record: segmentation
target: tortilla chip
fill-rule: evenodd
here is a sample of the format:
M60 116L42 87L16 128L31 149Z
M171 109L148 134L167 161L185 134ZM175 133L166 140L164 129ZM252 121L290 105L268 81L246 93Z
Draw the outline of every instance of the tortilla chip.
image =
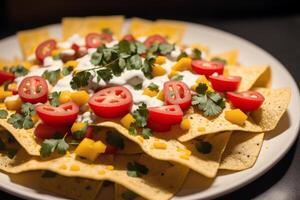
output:
M37 46L42 42L50 38L48 28L44 27L39 28L33 29L17 32L17 35L19 42L23 55L24 58L26 58L34 53Z
M222 157L221 163L219 168L221 169L234 170L242 170L247 169L253 166L255 163L257 159L263 142L264 134L265 133L255 133L235 131L231 136Z
M66 39L75 34L78 34L83 37L89 33L94 32L100 32L104 29L110 29L116 37L120 37L124 20L124 16L92 16L90 17L85 17L81 18L77 17L71 17L63 18L62 23L63 38Z
M225 67L228 73L228 75L233 76L239 76L242 78L238 91L246 91L256 85L261 87L265 87L269 84L271 77L271 71L269 66L265 65L266 66L261 66L243 67L227 66Z
M210 135L203 138L203 140L209 142L214 148L210 153L206 154L199 153L195 147L196 140L192 140L185 143L181 143L175 139L181 131L179 127L174 127L170 132L164 133L154 133L153 136L148 139L141 139L141 136L131 135L128 130L116 122L108 121L98 123L99 127L100 126L115 128L118 132L122 134L139 145L143 151L152 157L161 160L176 162L188 167L193 170L208 177L215 177L221 156L226 146L228 140L230 136L231 132L227 132ZM159 149L154 147L154 143L161 143L166 144L166 149ZM181 150L187 150L191 152L190 156L185 157L186 154L187 153Z
M135 193L122 186L118 184L115 184L114 187L114 193L115 197L114 200L122 200L127 199L142 200L146 200L145 198L141 197Z
M275 128L283 114L287 110L290 98L291 93L290 89L286 88L279 89L275 89L259 88L261 89L256 89L264 95L265 101L259 110L250 113L253 118L248 117L243 126L236 125L230 122L225 119L225 110L231 109L229 104L226 105L226 107L220 115L213 119L209 119L205 117L198 113L189 114L188 116L191 122L191 128L181 136L178 139L183 142L188 141L199 136L212 133L223 131L232 131L239 130L237 131L256 132L262 132L269 131Z
M213 54L209 56L210 59L217 58L219 58L225 60L228 65L235 65L237 64L238 54L239 56L239 51L237 49L234 49L224 52L216 54Z
M135 37L148 36L153 23L152 21L139 18L132 18L130 22L129 33L133 34Z

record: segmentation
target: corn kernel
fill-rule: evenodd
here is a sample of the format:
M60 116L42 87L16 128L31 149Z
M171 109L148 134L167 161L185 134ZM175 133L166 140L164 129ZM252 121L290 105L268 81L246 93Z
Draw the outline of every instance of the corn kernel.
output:
M147 87L147 88L144 89L143 94L144 95L146 95L152 97L157 96L158 92L159 91L153 90L151 90L151 89Z
M131 116L133 115L129 113L123 117L120 121L120 122L125 128L129 129L130 125L135 122L135 120L133 116Z
M61 91L59 98L60 105L61 104L63 104L68 102L72 100L71 97L71 92L69 91Z
M5 91L2 87L0 90L0 102L3 102L5 98L13 95L14 94L10 91Z
M62 49L56 49L51 52L51 56L58 56L60 54L61 50Z
M74 133L78 131L80 131L84 129L86 129L87 125L87 123L83 122L74 122L71 128L71 132Z
M180 126L180 128L184 130L188 130L190 127L190 120L187 118L186 118L182 120Z
M69 67L76 68L78 66L78 62L74 60L69 60L71 61L67 61L64 65L64 67Z
M177 152L183 152L184 154L185 155L191 156L189 155L191 155L191 151L187 149L181 148L177 148Z
M182 58L173 66L172 67L173 70L180 71L190 70L191 68L191 63L192 59L188 57L184 57Z
M160 65L165 63L166 61L166 57L164 56L157 56L155 62L155 64L160 64Z
M138 140L142 143L144 142L144 138L138 135L139 136L136 136Z
M78 91L71 93L71 99L79 106L81 106L87 103L89 99L89 95L86 91L82 90L80 91Z
M204 132L206 130L205 127L199 127L198 130L200 132Z
M248 117L246 114L239 109L232 109L234 110L225 111L225 119L231 122L232 123L236 124L241 126L241 124L242 126Z
M168 146L164 143L160 142L154 142L153 145L154 148L157 149L166 149L167 147Z
M190 156L186 155L180 155L181 160L182 159L189 160Z
M31 117L33 122L34 123L38 122L39 118L37 114L35 115L34 115Z
M79 171L80 170L80 166L73 164L72 166L71 164L70 170L73 171Z
M164 101L164 94L162 89L158 94L156 98L162 101Z
M106 172L103 170L99 170L98 173L100 175L104 175Z
M66 157L71 157L71 155L69 151L66 151Z
M93 145L93 149L96 153L101 154L99 153L104 153L106 149L106 145L99 140L100 141L95 142Z
M63 164L59 166L59 169L66 170L67 169L67 165L65 164Z
M20 98L18 98L15 100L5 101L5 105L8 110L20 110L22 105L22 102Z
M166 74L166 70L161 66L160 65L156 65L152 67L152 72L151 72L153 77L162 76Z
M99 155L101 153L105 152L107 146L100 141L95 142L91 139L87 138L84 138L80 143L75 150L75 153L79 156L85 157L86 158L91 161L94 161Z
M110 165L109 165L105 167L107 168L106 169L110 170L114 170L114 166Z

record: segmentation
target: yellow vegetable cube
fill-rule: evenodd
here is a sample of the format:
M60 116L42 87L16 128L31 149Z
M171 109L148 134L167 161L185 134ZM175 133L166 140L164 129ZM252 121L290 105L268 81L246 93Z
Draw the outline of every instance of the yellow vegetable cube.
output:
M61 104L63 104L68 102L71 101L71 92L69 91L61 91L59 98L60 105Z
M70 170L73 171L79 171L80 170L80 166L73 164L72 166L71 164Z
M81 106L87 103L89 99L89 96L87 92L83 90L79 91L78 91L71 93L71 99L79 106Z
M152 71L152 76L154 77L158 76L162 76L166 74L166 71L162 66L158 65L154 65L156 66L153 66Z
M232 123L240 125L243 125L246 120L249 117L246 114L239 109L232 109L234 110L225 111L225 119L231 122Z
M34 115L31 117L33 122L34 123L38 122L39 118L37 114L35 115Z
M151 90L151 89L147 87L147 88L144 89L143 94L144 95L146 95L152 97L157 96L158 92L159 91L153 90Z
M172 69L170 73L168 75L169 80L170 79L174 76L177 75L178 71L177 71L173 69Z
M191 65L192 59L188 57L184 57L182 58L173 66L172 67L173 70L180 71L190 70L191 69Z
M62 50L60 49L56 49L51 52L51 56L55 56L54 57L59 55Z
M22 103L21 99L19 98L15 99L17 100L13 100L5 101L5 105L8 110L14 110L16 111L21 109Z
M13 95L14 94L10 91L6 91L2 88L0 88L0 102L3 102L5 98Z
M100 141L95 142L91 139L87 138L84 138L75 150L75 153L79 156L84 157L91 161L95 161L99 154L105 152L106 146L105 144L104 144Z
M67 61L64 65L64 67L69 67L76 68L78 66L78 62L74 60L69 60L71 61Z
M95 142L93 145L93 147L94 151L98 153L99 154L104 153L106 149L106 145L99 140L100 141Z
M81 130L85 129L87 127L87 123L83 122L77 122L73 123L73 124L71 128L71 132L74 133Z
M184 130L188 130L190 127L190 120L187 118L186 118L182 120L180 126L180 128Z
M166 149L167 147L168 146L164 143L160 142L154 142L153 145L154 148L157 149Z
M156 98L162 101L164 101L164 94L162 90L158 93L158 94Z
M21 65L25 68L28 69L30 69L32 66L34 64L28 61L24 61L24 63L23 61Z
M165 63L166 61L166 57L164 56L157 56L155 62L155 64L159 64L160 65Z
M120 122L125 128L129 129L130 125L135 122L135 120L133 116L131 116L133 115L129 113L123 117L120 121Z
M200 84L199 83L209 84L209 82L207 78L205 77L207 76L201 75L200 76L196 81L196 83Z

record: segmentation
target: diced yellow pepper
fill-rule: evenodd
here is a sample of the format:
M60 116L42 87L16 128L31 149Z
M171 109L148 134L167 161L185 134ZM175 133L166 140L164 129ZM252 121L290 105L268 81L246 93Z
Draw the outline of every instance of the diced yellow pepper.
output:
M160 142L154 142L153 145L154 148L157 149L166 149L167 147L168 146L164 143Z
M72 60L68 61L64 64L64 67L72 67L73 69L77 67L78 65L78 61Z
M130 125L135 122L135 120L133 116L131 116L133 115L129 113L125 115L120 121L120 122L125 128L129 129Z
M10 83L8 86L8 90L11 91L19 89L18 88L17 84L15 83Z
M87 127L87 123L83 122L74 122L71 128L71 132L74 133L78 131L80 131L86 128Z
M152 72L151 72L153 77L162 76L166 74L166 70L161 66L160 65L156 65L152 67Z
M212 92L214 92L214 90L211 86L210 83L205 76L201 75L200 76L196 81L196 84L195 84L190 88L194 91L196 91L196 89L200 83L205 84L206 84L208 88L207 91Z
M73 164L72 166L71 164L70 170L73 171L79 171L80 170L80 166Z
M24 63L23 61L21 65L25 68L29 70L32 66L33 64L32 63L28 61L24 61Z
M187 118L186 118L182 120L180 126L180 128L184 130L188 130L190 127L190 120Z
M147 87L147 88L144 89L143 94L144 95L146 95L152 97L157 96L158 92L159 91L153 90L151 90L151 89Z
M8 110L14 110L16 111L21 109L22 103L21 99L19 98L18 98L15 100L5 101L5 105Z
M142 143L144 142L144 138L139 135L136 136L138 140Z
M91 161L94 161L99 155L101 153L105 152L107 146L100 141L95 142L91 139L88 138L84 138L75 150L75 153L79 156L85 157L86 158Z
M158 94L156 98L162 101L164 101L164 94L162 89Z
M106 145L99 140L100 141L95 142L93 145L93 147L94 151L98 153L99 154L104 153L106 149Z
M71 92L69 91L61 91L59 98L60 105L61 104L63 104L68 102L72 100L71 97Z
M159 64L160 65L165 63L166 61L166 57L164 56L157 56L155 62L155 64Z
M31 117L33 122L34 123L38 122L39 118L37 114L36 114Z
M182 58L173 66L172 67L173 70L180 71L190 70L191 69L191 65L192 59L188 57L184 57Z
M169 80L170 79L174 76L177 75L178 71L171 69L171 71L168 75Z
M249 117L246 114L239 109L232 109L234 110L225 111L225 119L231 122L232 123L240 125L243 125L246 120Z
M14 94L10 91L6 91L2 88L0 88L0 102L3 102L5 98L13 95Z
M60 49L56 49L51 52L51 56L58 56L62 50Z
M80 91L78 91L71 93L71 99L79 106L81 106L87 103L89 99L89 95L86 91L82 90Z
M200 84L199 83L209 84L209 82L207 78L205 77L207 76L201 75L200 76L196 81L196 83Z

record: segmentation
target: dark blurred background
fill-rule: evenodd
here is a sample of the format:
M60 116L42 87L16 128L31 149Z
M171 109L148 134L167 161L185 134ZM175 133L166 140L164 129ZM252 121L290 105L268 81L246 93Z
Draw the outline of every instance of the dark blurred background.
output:
M18 30L26 29L54 23L59 23L62 17L67 16L113 15L121 14L127 17L137 16L150 19L163 18L182 20L204 24L227 31L240 36L250 41L263 48L283 63L295 79L299 87L300 79L300 10L296 0L253 0L249 1L241 0L138 0L65 0L57 1L53 0L41 1L31 0L0 0L0 39L13 34ZM295 200L300 199L300 156L299 140L297 140L286 156L269 171L264 175L250 184L232 193L220 198L220 200L227 199L252 199L267 200L271 199L282 200ZM0 191L0 199L19 199ZM0 55L4 50L0 48Z

